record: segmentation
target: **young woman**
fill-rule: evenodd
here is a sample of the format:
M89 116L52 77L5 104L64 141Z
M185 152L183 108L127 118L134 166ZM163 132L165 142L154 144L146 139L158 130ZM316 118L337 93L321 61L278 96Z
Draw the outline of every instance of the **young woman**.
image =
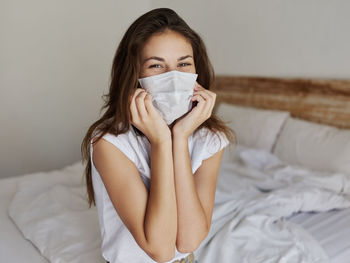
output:
M90 127L82 143L83 160L87 162L85 172L89 204L97 206L102 239L102 254L107 262L117 263L194 262L194 253L210 230L217 178L224 147L231 141L235 143L234 132L212 114L216 96L210 89L213 82L214 73L201 38L173 10L166 8L158 8L150 11L140 17L130 26L120 43L115 55L112 68L110 89L104 107L106 111L101 118Z

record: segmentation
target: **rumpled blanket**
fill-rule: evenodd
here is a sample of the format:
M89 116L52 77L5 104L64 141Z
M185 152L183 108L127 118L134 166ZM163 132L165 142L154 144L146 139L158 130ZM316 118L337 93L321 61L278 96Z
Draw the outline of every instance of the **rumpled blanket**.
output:
M350 207L350 178L343 174L312 171L304 168L285 164L272 154L261 150L237 146L226 161L222 163L218 179L211 228L209 234L194 253L198 263L283 263L330 262L323 248L302 228L285 219L297 212L319 212ZM84 168L80 161L61 170L32 174L18 184L17 191L9 207L9 215L21 231L26 239L30 240L46 258L55 263L105 262L101 255L101 240L96 207L88 208L87 201L86 187L82 176Z
M276 156L265 151L238 146L233 155L231 162L226 162L221 165L218 181L211 227L209 234L194 254L199 263L223 262L238 263L293 263L316 262L321 263L329 262L328 256L318 242L301 227L285 219L298 212L319 212L350 207L350 178L344 174L314 171L301 167L288 165L279 160Z

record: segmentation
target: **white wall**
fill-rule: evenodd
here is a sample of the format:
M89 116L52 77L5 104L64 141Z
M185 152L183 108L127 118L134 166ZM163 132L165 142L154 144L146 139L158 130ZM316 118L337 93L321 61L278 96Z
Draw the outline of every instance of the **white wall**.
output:
M127 28L138 16L152 8L163 6L174 8L203 38L207 45L210 57L218 74L350 78L350 14L350 0L296 0L292 1L262 0L238 0L216 1L209 0L173 1L166 0L126 1L107 0L103 1L83 0L68 1L20 0L0 0L0 144L0 178L27 173L61 168L81 159L80 144L89 126L97 120L102 102L101 95L108 90L110 68L115 51L120 39Z
M24 0L0 0L0 7L0 122L1 126L0 137L0 178L38 171L47 171L65 166L81 159L80 144L89 126L97 119L102 102L101 96L108 90L110 68L115 51L122 35L133 20L149 9L150 1L117 1L107 0L103 1L85 0L66 1Z
M207 46L209 54L217 73L223 74L267 76L281 76L339 78L350 78L350 1L346 0L292 0L288 1L274 0L220 0L216 1L210 0L175 1L167 0L151 0L152 8L161 7L170 7L179 13L203 38Z

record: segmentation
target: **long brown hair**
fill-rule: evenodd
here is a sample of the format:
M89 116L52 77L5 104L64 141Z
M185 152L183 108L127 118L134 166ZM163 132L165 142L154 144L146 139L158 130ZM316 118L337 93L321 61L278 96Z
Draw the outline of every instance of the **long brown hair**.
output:
M140 71L140 54L143 46L148 39L155 33L171 30L179 33L189 40L192 46L196 71L198 75L197 82L206 89L210 89L214 81L214 70L209 60L205 46L200 36L188 26L186 22L175 12L168 8L157 8L144 14L131 24L124 35L116 51L111 70L111 81L108 94L103 95L104 105L101 107L100 114L104 108L106 110L102 117L90 126L81 144L82 162L86 162L84 174L86 180L89 208L92 204L96 205L94 195L91 172L92 166L91 162L90 149L91 140L98 133L97 139L91 143L97 142L104 134L109 133L116 135L126 132L130 126L130 120L129 99L139 86L138 80ZM236 143L236 137L234 132L222 121L213 114L213 115L198 127L196 131L204 127L215 132L219 131L224 133L230 142ZM138 135L142 135L140 131L138 131Z

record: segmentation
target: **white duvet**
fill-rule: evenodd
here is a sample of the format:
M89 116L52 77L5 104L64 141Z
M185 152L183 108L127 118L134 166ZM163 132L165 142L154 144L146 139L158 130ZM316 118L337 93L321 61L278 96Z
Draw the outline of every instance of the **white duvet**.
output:
M269 263L276 262L300 263L307 262L329 262L328 256L320 245L303 229L297 225L284 220L288 217L297 212L325 211L350 207L350 179L342 174L334 174L311 171L300 167L285 165L275 156L264 151L238 146L231 157L233 161L222 163L218 181L211 229L209 234L194 254L200 263L225 262Z
M285 220L295 212L305 211L325 211L350 207L350 179L342 174L334 174L311 171L304 168L286 165L273 155L264 151L237 146L229 157L226 151L218 179L215 203L210 233L194 253L199 263L240 263L299 262L329 262L328 257L322 247L303 229L297 225ZM82 179L83 167L79 162L61 170L35 174L20 182L15 196L9 208L9 214L26 238L30 240L46 258L53 262L104 262L100 249L101 242L96 208L87 208L85 188Z

